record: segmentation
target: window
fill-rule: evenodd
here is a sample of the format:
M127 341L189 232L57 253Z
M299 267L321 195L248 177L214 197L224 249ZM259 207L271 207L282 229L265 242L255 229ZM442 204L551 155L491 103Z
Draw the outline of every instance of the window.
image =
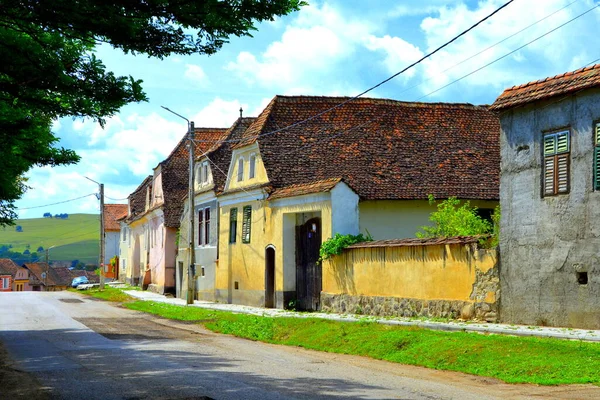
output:
M244 172L244 162L243 158L240 158L238 161L237 182L238 180L238 182L243 180Z
M198 246L204 245L208 245L210 240L210 208L207 208L198 210Z
M255 172L256 156L252 154L249 160L249 179L251 179L255 177Z
M237 215L238 209L236 208L231 208L230 210L230 214L229 235L229 243L236 243L237 231Z
M594 139L594 166L593 164L594 172L594 190L600 191L600 122L595 124Z
M569 192L569 187L570 149L570 134L568 130L545 135L543 141L544 162L543 173L543 196L552 196Z
M205 214L205 219L204 217L205 224L204 229L205 227L204 244L208 245L210 241L210 208L207 208L204 210Z
M250 206L244 206L243 209L242 235L242 243L250 243L251 233L251 221L252 207Z
M2 289L9 289L10 287L10 278L1 278L2 282Z
M204 162L202 165L202 181L203 183L207 183L208 181L208 162Z
M123 227L122 230L122 242L125 242L126 240L126 227Z

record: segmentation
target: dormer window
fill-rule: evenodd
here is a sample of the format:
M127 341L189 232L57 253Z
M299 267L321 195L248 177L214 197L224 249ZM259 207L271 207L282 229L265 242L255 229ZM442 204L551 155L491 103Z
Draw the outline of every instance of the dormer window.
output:
M238 162L237 181L239 182L243 180L244 174L244 162L243 158L239 158Z
M253 153L250 157L249 162L249 179L251 179L255 177L255 171L256 157Z

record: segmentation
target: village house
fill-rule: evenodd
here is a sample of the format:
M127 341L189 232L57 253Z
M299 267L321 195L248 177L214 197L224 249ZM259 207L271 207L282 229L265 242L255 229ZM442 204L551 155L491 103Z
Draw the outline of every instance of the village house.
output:
M501 123L501 164L500 201L502 209L500 240L501 274L501 320L512 323L576 327L596 329L600 327L600 87L600 64L506 89L490 108L498 113Z
M69 286L73 277L68 268L64 267L53 267L43 262L35 262L33 263L27 263L23 264L23 268L27 269L29 278L29 282L28 283L32 291L57 291L66 290Z
M175 261L177 253L177 237L183 205L183 199L188 189L189 167L187 141L185 136L176 146L168 157L154 168L153 174L144 181L129 198L129 214L125 219L130 237L126 264L130 265L126 279L133 284L141 284L143 288L162 294L166 292L175 292ZM195 128L194 136L195 144L195 154L199 155L210 148L227 129L217 128Z
M119 258L120 252L120 247L121 227L119 221L119 219L126 217L128 206L125 204L104 204L104 223L105 237L104 246L105 244L104 255L105 277L112 279L116 279L118 275L118 265L111 265L111 260L115 257Z
M215 300L223 302L282 308L290 306L307 310L320 309L322 281L321 265L318 261L321 243L335 234L370 234L376 239L412 238L420 227L428 224L429 215L436 208L427 201L429 193L441 200L455 195L488 213L499 203L499 121L486 107L467 104L411 103L383 99L289 96L276 96L243 134L242 140L234 146L223 192L217 194L219 226L218 261L216 269Z
M194 284L195 298L202 300L215 301L215 277L218 254L219 220L218 216L219 212L217 195L223 191L231 158L232 147L241 137L243 133L255 119L240 117L222 136L210 149L196 159L195 165L194 200L194 251L195 277ZM184 197L184 209L180 224L180 236L177 260L177 297L187 298L187 278L184 274L185 266L190 266L189 251L189 225L190 221L188 196Z
M27 269L20 266L10 259L0 259L0 292L19 291L30 291L31 289L29 285L29 277Z

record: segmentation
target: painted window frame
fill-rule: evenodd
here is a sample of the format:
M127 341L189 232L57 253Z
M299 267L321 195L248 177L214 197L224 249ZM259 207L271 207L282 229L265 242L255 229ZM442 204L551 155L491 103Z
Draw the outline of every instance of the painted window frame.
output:
M543 134L542 143L542 170L541 174L542 188L542 197L551 197L570 193L570 183L571 179L570 164L571 142L571 132L569 128L566 128Z
M238 208L234 207L230 209L229 214L229 244L235 244L237 241L237 220Z
M1 285L0 289L6 290L4 289L10 289L11 287L10 282L10 278L3 277L1 278L0 279L2 282L1 281Z
M593 135L594 144L593 153L593 191L600 191L600 121L596 121L593 126L594 126Z
M198 246L206 246L210 244L210 238L211 236L210 231L211 207L206 207L198 209L197 213L198 219Z
M202 175L202 182L203 184L207 184L209 181L208 177L209 173L209 168L208 161L204 161L201 165Z
M245 158L241 157L238 159L237 174L237 182L242 182L244 179L244 159Z
M251 204L243 207L242 212L242 243L247 244L251 243L251 230L252 208Z
M252 153L249 158L249 179L251 179L255 178L256 174L256 154Z

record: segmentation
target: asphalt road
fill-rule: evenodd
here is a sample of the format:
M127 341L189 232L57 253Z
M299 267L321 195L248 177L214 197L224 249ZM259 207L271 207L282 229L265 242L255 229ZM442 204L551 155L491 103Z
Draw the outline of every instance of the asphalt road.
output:
M358 357L324 353L289 347L264 344L212 333L196 325L169 321L116 307L110 304L69 292L19 292L15 293L0 293L0 339L20 370L32 373L48 390L52 398L77 399L295 399L333 399L344 398L367 399L467 399L526 398L581 399L600 398L600 388L589 386L539 387L531 385L509 385L492 379L406 366Z

